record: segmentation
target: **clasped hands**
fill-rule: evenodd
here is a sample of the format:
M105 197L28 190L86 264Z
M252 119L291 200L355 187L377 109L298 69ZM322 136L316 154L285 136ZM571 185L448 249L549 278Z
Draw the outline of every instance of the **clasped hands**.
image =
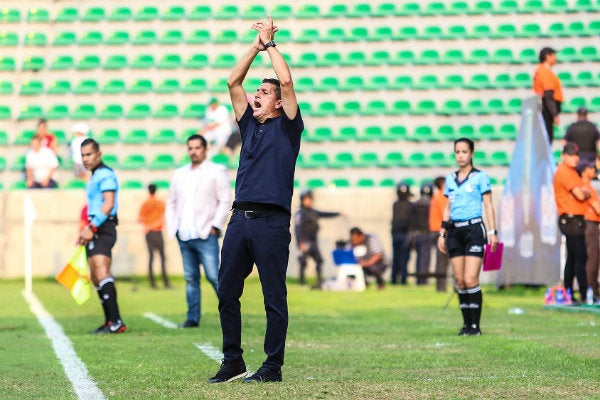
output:
M273 20L270 16L265 20L258 21L252 24L251 28L258 32L257 36L253 44L254 48L260 51L265 51L265 44L273 40L276 32L278 31L278 27L273 24Z

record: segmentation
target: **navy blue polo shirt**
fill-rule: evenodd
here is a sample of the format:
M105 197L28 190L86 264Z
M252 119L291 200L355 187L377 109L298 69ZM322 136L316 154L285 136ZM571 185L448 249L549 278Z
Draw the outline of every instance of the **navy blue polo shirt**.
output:
M235 203L259 203L279 206L290 211L294 184L294 177L296 161L300 150L301 136L304 127L299 107L295 118L291 120L285 114L283 110L280 116L268 120L261 124L253 116L253 109L249 104L244 114L238 122L242 140L239 167L237 172L235 194Z
M484 172L473 168L465 180L458 182L458 171L450 173L446 178L445 183L445 190L444 194L448 199L450 203L450 219L454 221L462 221L482 217L482 205L483 195L491 192L491 186L489 176Z

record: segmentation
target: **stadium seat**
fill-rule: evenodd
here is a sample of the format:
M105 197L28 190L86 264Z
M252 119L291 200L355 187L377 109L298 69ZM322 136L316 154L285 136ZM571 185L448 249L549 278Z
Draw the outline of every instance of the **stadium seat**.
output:
M325 102L321 102L315 110L313 110L312 115L316 117L334 116L338 113L337 106L335 102L331 101L323 101Z
M432 1L425 4L423 8L420 13L420 15L425 16L433 16L442 15L446 14L446 7L444 3L436 1Z
M144 189L145 185L139 180L138 180L131 179L123 181L120 185L120 189L127 190L139 190Z
M237 61L236 57L234 54L226 53L225 54L221 53L223 54L218 54L215 58L212 64L212 67L215 68L224 69L228 69L232 68L236 65Z
M217 78L211 83L210 88L210 92L215 93L225 93L228 91L227 80L226 78Z
M514 24L510 23L505 23L507 24L501 24L497 26L491 37L492 38L505 38L503 39L517 37L517 28Z
M529 24L524 24L519 31L517 35L517 37L522 38L534 38L543 37L541 27L536 23L527 23Z
M321 80L315 87L314 85L312 90L319 92L332 91L337 91L341 86L337 77L333 76L326 76L321 79Z
M15 47L19 44L18 34L14 32L8 32L4 31L6 32L0 32L0 47Z
M155 31L151 30L142 30L137 32L133 38L132 43L133 45L138 46L154 44L157 40L157 36Z
M209 60L207 55L202 53L196 53L198 54L193 54L189 56L189 58L185 61L184 66L187 69L200 69L205 68L209 66Z
M467 38L472 39L487 39L492 37L493 35L492 29L490 25L484 24L477 24L470 28L469 32L468 30Z
M347 35L344 29L339 27L332 27L334 28L329 28L321 38L320 40L323 42L340 42L344 41L347 36Z
M478 139L485 140L497 140L501 139L501 138L497 131L495 126L491 124L484 124L480 126L479 125L477 132L475 132L474 137Z
M83 104L77 104L76 108L72 113L71 118L75 120L88 120L94 118L96 115L96 109L94 105L85 103Z
M125 93L126 91L126 85L124 80L120 79L111 79L104 84L101 90L102 95L103 94L118 94Z
M413 79L411 75L400 75L396 76L391 84L391 88L397 90L411 89L415 86L414 85Z
M340 52L336 51L332 52L328 52L323 55L320 60L317 61L317 66L330 67L338 66L343 65L352 65L353 60L350 59L346 60L342 60L342 56Z
M380 163L379 157L377 153L368 151L369 152L364 152L360 154L354 164L355 167L364 168L377 167Z
M408 165L407 164L402 153L396 151L390 152L386 154L381 162L380 166L386 168L404 167Z
M119 168L126 170L138 170L146 168L146 157L142 154L130 154L123 159L119 165Z
M16 23L20 22L21 18L21 13L19 9L17 8L13 8L3 7L0 11L0 23Z
M133 94L142 94L149 93L153 91L153 84L151 80L145 79L140 79L136 81L129 87L128 93Z
M150 140L150 143L155 144L163 144L176 143L177 139L175 131L171 129L161 129L153 134Z
M14 89L12 82L8 81L0 81L0 93L1 95L12 94Z
M299 19L315 19L320 17L320 10L318 5L314 4L302 4L297 9L295 17Z
M314 189L326 187L326 184L324 180L320 178L310 178L312 179L307 179L305 183L305 186L310 189Z
M426 26L424 27L419 35L419 39L422 40L432 40L441 38L443 35L442 27L438 25L429 25L431 26Z
M514 56L512 50L509 48L500 48L495 50L491 56L490 55L489 63L494 64L510 64L513 60Z
M20 95L30 95L34 96L43 94L44 88L43 81L36 80L32 81L27 80L27 81L22 82L20 91L19 92ZM10 84L10 93L12 93L12 84L9 82L3 82L0 86L4 87L3 88L2 92L5 92L4 85L6 83Z
M31 138L35 135L35 131L33 130L26 130L18 133L14 140L13 145L29 145Z
M342 126L337 132L331 139L334 141L340 141L344 142L353 141L357 139L358 135L358 131L356 127L352 126Z
M54 46L69 46L74 45L78 42L77 41L76 33L72 31L64 31L57 33L54 37L52 44Z
M128 44L130 41L130 37L128 32L126 31L114 31L110 33L105 42L106 45L111 45L111 46Z
M74 60L72 56L64 55L60 56L58 56L52 60L51 64L50 65L50 70L65 70L69 69L74 68L75 64Z
M238 38L237 31L232 29L226 29L219 32L218 32L214 39L214 43L219 44L223 44L234 43L238 41ZM254 33L255 37L256 33Z
M474 74L469 80L466 86L467 88L474 89L484 89L491 88L493 87L491 82L487 74Z
M166 94L170 94L179 92L181 90L179 80L175 79L163 79L156 88L154 93Z
M24 171L25 169L26 158L25 154L20 156L16 157L13 161L10 168L11 171ZM29 144L29 142L26 143Z
M413 40L418 37L418 32L416 27L412 26L403 26L398 29L398 31L393 35L393 40L401 40L399 41Z
M174 168L176 164L174 157L170 154L156 154L147 167L152 170L168 170Z
M432 100L422 100L417 103L413 109L412 107L411 113L415 115L422 115L435 114L436 110L436 105L434 101Z
M324 152L315 152L306 157L302 163L303 168L308 169L327 168L329 161L329 156Z
M182 114L182 118L195 119L201 118L205 115L206 111L206 107L204 104L196 103L191 103L186 106Z
M120 141L120 135L118 130L114 129L107 129L102 131L96 136L95 134L95 136L96 140L101 144L105 144L107 145L117 143Z
M73 93L79 95L86 95L93 94L97 92L98 92L98 84L96 80L90 79L84 79L86 80L82 80L73 88Z
M186 42L188 44L205 44L210 42L211 40L211 34L209 30L202 29L199 29L192 31L192 33L187 37Z
M9 144L7 131L4 131L0 130L0 146L5 146Z
M36 71L43 70L45 66L45 61L44 57L36 56L28 56L24 58L23 63L21 69L24 71Z
M123 107L119 104L105 104L98 114L98 119L108 120L112 120L120 118L123 116Z
M579 87L596 87L600 85L600 82L597 82L594 77L591 71L580 71L575 78L575 85Z
M415 84L413 89L421 90L425 90L434 89L438 87L439 83L437 75L432 75L426 74L428 75L422 75Z
M421 10L420 4L416 2L410 2L402 4L398 9L397 8L396 15L401 16L415 16L420 14Z
M0 120L7 120L11 119L11 110L9 106L4 105L0 105Z
M316 127L312 132L305 130L304 132L303 141L310 142L320 143L329 141L333 135L331 128L327 127Z
M179 114L179 109L177 105L175 104L169 103L167 104L163 104L159 106L156 110L154 114L154 118L164 119L168 119L177 117Z
M183 94L184 93L199 93L206 92L208 88L208 85L206 80L201 78L197 78L195 79L191 79L185 83L185 84L182 89Z
M600 56L599 54L596 46L585 46L580 49L580 57L583 62L595 62L600 61Z
M441 151L434 151L427 155L426 162L427 167L450 167L454 165L453 159L451 158L445 153Z
M361 178L356 181L356 186L360 188L371 188L375 186L375 181L371 178Z
M4 56L0 56L0 71L14 71L16 66L15 59L12 57Z
M355 27L350 29L349 35L344 38L343 37L343 41L348 42L352 42L367 41L369 37L369 33L366 27Z
M385 75L375 75L370 77L368 81L363 88L366 90L378 91L383 90L387 90L387 88L391 88L391 85L387 76Z
M389 26L383 26L379 27L375 27L373 33L366 39L369 41L387 41L392 40L393 36L393 29Z
M71 85L70 81L66 80L57 80L51 82L49 87L47 91L47 94L54 95L62 95L67 94L71 92Z
M156 65L158 69L176 69L180 67L182 63L180 55L176 54L164 54L160 59Z
M103 36L102 32L98 31L87 31L80 37L78 45L81 46L92 46L101 45L103 42Z
M373 18L374 17L390 17L395 16L397 12L395 3L391 3L387 2L389 3L379 3L376 8L372 13Z
M409 101L405 100L396 100L398 101L394 101L388 109L388 115L396 116L401 115L406 115L411 113L412 108Z
M339 110L337 114L343 116L351 116L362 115L362 108L360 102L352 100L351 101L347 101L343 103L341 109Z
M339 169L340 168L350 168L354 166L354 157L352 153L348 152L341 152L336 154L328 165L329 168Z
M423 152L417 151L412 153L407 157L407 166L410 168L424 168L429 166L429 164L427 156Z
M34 119L41 118L44 114L41 106L30 104L22 107L19 115L18 118L20 120Z
M446 100L438 111L438 115L452 116L465 114L465 111L463 110L463 106L460 100L454 99Z
M127 133L123 139L123 143L126 144L142 144L148 142L148 134L146 130L142 129L132 129Z
M386 129L381 139L383 141L389 141L393 142L406 140L408 136L407 129L403 126L397 125L393 125Z
M362 112L362 115L370 116L375 115L385 115L386 113L386 109L387 107L384 101L380 100L372 100L367 103L364 108Z
M517 134L518 134L516 126L513 124L504 124L499 127L497 137L500 139L511 140L516 140L517 138Z
M69 117L69 110L67 105L63 104L54 104L48 108L45 114L45 117L50 120L56 120L65 119ZM56 134L57 130L56 132L55 130L55 136Z
M97 69L101 67L101 64L99 56L95 55L85 55L81 57L76 65L76 69L81 70L86 70Z
M490 59L490 55L488 50L486 49L475 49L470 52L468 57L464 60L465 63L470 64L486 64L488 63Z
M195 5L189 12L187 17L188 19L193 21L204 20L210 19L212 16L212 10L210 6L208 5Z
M113 55L109 55L104 64L103 69L108 70L118 70L127 68L128 61L126 56L122 54L111 54Z
M137 10L135 14L133 19L136 21L150 21L158 19L159 15L159 11L157 7L151 6L144 6Z
M329 186L336 188L347 188L351 186L350 181L346 178L332 178Z
M128 21L132 19L133 17L133 12L130 7L119 6L121 7L116 7L112 9L107 18L108 21L113 22L119 22Z
M127 119L142 119L149 118L151 115L151 110L149 105L144 103L136 103L131 106L126 116Z
M323 13L322 17L327 18L344 18L347 16L348 12L348 6L344 4L340 3L336 3L331 5L328 9L328 10Z
M277 3L272 6L270 10L270 14L274 20L279 20L284 19L293 18L293 8L291 4L287 4Z
M99 7L91 7L87 9L86 9L82 16L81 15L81 20L84 22L96 22L101 21L105 19L105 11L103 8Z
M576 0L573 5L571 9L572 11L577 12L597 12L597 5L593 4L592 0Z
M430 142L437 141L434 135L433 129L427 125L417 126L412 133L408 138L409 140L419 142Z
M180 21L186 18L186 12L184 7L176 5L172 6L168 6L160 15L160 19L164 21Z

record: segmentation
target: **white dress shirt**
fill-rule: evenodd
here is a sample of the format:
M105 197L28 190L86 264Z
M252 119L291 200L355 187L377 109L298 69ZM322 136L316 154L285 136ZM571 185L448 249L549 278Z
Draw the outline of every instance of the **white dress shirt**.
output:
M173 175L166 205L165 215L168 236L173 237L177 234L180 240L185 241L196 239L207 239L213 227L222 230L231 206L231 200L230 183L225 166L206 160L193 170L191 164L178 168Z
M37 152L31 149L28 150L26 154L26 168L33 170L33 177L34 181L39 183L48 178L52 179L53 172L57 169L59 165L57 157L53 151L46 147L42 147Z

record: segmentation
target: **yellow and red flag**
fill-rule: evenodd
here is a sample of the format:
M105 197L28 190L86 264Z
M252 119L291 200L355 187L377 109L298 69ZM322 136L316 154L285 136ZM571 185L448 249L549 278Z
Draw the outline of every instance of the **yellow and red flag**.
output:
M62 285L70 291L71 295L77 304L80 305L89 299L91 290L90 283L88 276L88 266L85 246L79 246L69 262L56 277L56 280Z

